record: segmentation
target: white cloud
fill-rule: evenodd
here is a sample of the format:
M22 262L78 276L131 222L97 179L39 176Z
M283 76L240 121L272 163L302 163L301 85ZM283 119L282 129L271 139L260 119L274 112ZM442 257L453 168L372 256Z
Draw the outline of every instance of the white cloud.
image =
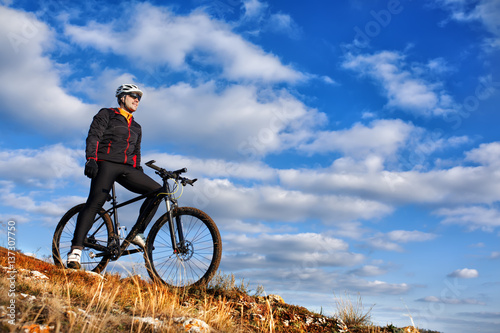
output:
M289 268L291 264L303 263L304 268L323 267L351 266L358 264L364 260L364 256L360 254L349 252L347 243L339 239L313 233L301 233L297 234L262 234L255 237L240 234L226 235L224 238L226 242L225 250L228 255L228 260L244 258L254 261L253 267L278 267Z
M439 0L438 3L451 12L451 19L460 22L467 22L476 21L480 22L491 35L491 37L486 38L485 43L488 48L500 48L500 27L498 23L498 19L500 16L500 3L496 0L481 0L472 2L463 0Z
M21 184L46 188L53 188L62 182L66 182L70 179L83 176L83 163L85 159L84 152L68 148L61 144L34 149L0 150L0 178Z
M146 94L137 113L136 119L143 127L143 139L146 144L152 137L156 141L163 140L182 149L188 148L187 153L206 156L217 156L242 160L257 160L271 152L278 152L294 147L311 136L315 127L325 121L326 116L314 109L309 108L296 98L286 91L260 90L256 86L234 85L221 89L212 81L197 86L181 83L168 87L152 88L144 87Z
M448 277L454 277L468 279L473 278L477 278L479 275L478 271L476 269L472 269L465 268L461 269L458 269L448 275Z
M495 228L500 227L500 211L494 208L481 206L461 206L463 207L451 208L443 208L439 209L434 212L436 215L443 216L442 224L454 224L463 226L470 230L480 229L484 231L492 232Z
M246 35L255 36L260 34L263 32L268 32L286 35L288 37L292 39L299 39L302 35L302 30L290 15L282 12L272 13L270 8L267 2L262 2L258 0L248 0L243 2L244 13L238 25L238 28L244 30Z
M388 233L387 237L389 240L401 243L416 242L422 242L426 241L433 240L437 235L431 233L427 233L416 230L411 231L403 230L395 230Z
M466 153L466 159L475 162L479 163L483 165L492 166L498 166L500 163L500 142L494 142L490 143L484 143L479 146L479 148L474 149Z
M312 291L319 293L331 295L332 291L337 292L352 291L364 295L400 295L406 293L411 289L410 285L403 283L391 283L379 280L371 281L360 278L352 274L343 274L338 272L338 269L332 270L327 270L320 267L308 266L307 261L303 261L294 265L283 268L279 267L274 267L264 270L265 269L245 270L244 273L245 279L248 278L252 281L257 281L266 287L266 290L277 290L281 296L285 293L306 291L305 292L309 298ZM235 275L241 275L238 271Z
M282 13L277 13L271 15L268 22L268 27L267 29L273 32L277 33L281 33L286 35L293 39L298 39L302 34L302 30L293 19L290 15Z
M38 193L34 192L27 195L19 194L13 192L13 186L9 185L10 186L3 186L0 190L0 205L9 208L9 209L20 210L24 212L29 216L31 214L36 214L44 216L46 220L54 223L53 217L60 218L70 208L85 201L85 198L74 196L66 196L47 200L46 193Z
M92 22L84 26L67 25L65 30L72 40L80 45L94 47L103 52L112 52L148 64L167 64L174 70L188 70L191 66L187 58L191 57L194 62L199 65L218 66L222 72L222 77L232 80L254 80L266 82L294 82L304 79L304 75L289 66L283 65L277 56L265 52L259 47L246 41L240 36L232 32L230 26L220 21L213 20L206 14L200 11L196 11L186 16L176 15L166 7L155 7L147 2L126 8L122 15L126 16L127 22L124 29L123 21L121 17L104 24ZM129 15L138 12L142 15Z
M247 1L243 1L244 15L244 19L260 19L268 7L269 7L267 3L262 2L258 0L245 0Z
M208 156L251 161L258 160L271 152L275 153L295 147L315 134L314 129L326 122L326 115L306 105L286 90L261 89L255 85L237 84L221 86L214 80L194 85L186 83L178 83L170 86L150 87L138 83L130 74L119 75L116 70L104 70L99 76L86 78L75 84L75 89L88 95L109 107L115 105L114 91L122 82L137 82L144 92L144 96L138 109L134 115L136 120L141 124L143 131L143 146L153 145L160 146L170 145L188 154L206 157ZM89 115L87 123L92 121Z
M301 144L298 149L310 152L318 152L320 153L341 151L344 156L365 157L368 155L373 155L385 157L395 154L398 149L404 146L409 137L416 129L413 125L404 122L398 119L392 120L381 119L372 121L368 126L358 123L354 124L350 129L335 131L328 131L318 132L315 136L313 142Z
M285 226L276 230L269 226L269 224L260 222L253 222L255 221L247 222L240 220L234 219L223 221L220 219L218 219L217 222L218 225L224 225L224 232L233 232L249 234L257 234L277 232L282 232L284 228L286 230L287 228L289 232L293 228Z
M372 54L358 54L360 55L347 54L346 59L343 63L343 67L357 72L372 79L384 89L388 102L389 107L411 112L419 116L441 116L453 111L456 105L452 98L442 87L442 83L435 78L430 80L420 74L422 67L427 67L427 65L420 65L413 63L411 68L405 61L406 56L398 52L384 51ZM436 72L435 65L433 71Z
M372 276L376 276L383 275L387 273L387 270L378 266L372 265L365 265L358 269L352 271L350 272L358 276L365 276L363 277Z
M263 181L272 181L276 179L277 175L277 171L259 161L237 162L230 162L223 159L205 159L189 156L176 155L164 153L157 153L147 152L143 157L143 162L150 160L155 160L157 165L161 166L167 169L174 170L187 167L189 177L196 177L207 176L213 178L249 179Z
M386 251L403 252L404 250L400 245L394 242L390 242L386 239L383 237L377 236L371 238L366 241L366 245L370 248L378 250Z
M481 165L472 167L456 166L446 169L435 169L428 171L390 171L384 168L383 160L375 156L368 156L364 159L360 160L342 157L334 161L330 167L321 169L298 169L282 170L278 172L281 185L297 190L314 193L350 195L393 205L409 203L458 204L489 204L500 200L500 174L496 173L497 168L489 165ZM473 222L471 226L496 226L496 211L476 208L469 211L468 207L459 210L449 209L438 210L437 214L447 216L446 222L465 223ZM475 217L479 217L480 225L473 221L478 221ZM301 181L307 178L307 182ZM463 213L464 217L460 218Z
M73 133L77 130L83 130L88 118L95 107L83 103L78 99L68 94L61 86L61 74L58 66L46 55L46 51L50 49L54 42L53 32L46 24L40 21L32 14L5 7L0 7L0 34L8 37L0 39L0 82L3 86L0 90L0 97L2 101L2 112L25 124L30 124L32 128L45 133Z
M197 193L192 195L188 194L195 205L212 212L213 215L224 220L239 219L245 220L249 219L273 222L303 222L309 220L319 220L326 224L339 224L360 219L378 218L392 212L392 207L373 200L365 200L357 197L342 195L309 194L298 191L284 189L278 186L266 186L256 185L252 187L237 186L228 180L218 179L213 180L201 179L197 185Z
M7 225L8 221L15 221L17 225L17 223L25 223L33 221L25 214L24 215L16 214L11 214L9 215L5 214L1 214L0 217L0 221L3 225L1 226ZM0 232L0 234L4 233L7 234L7 228L3 228Z
M369 247L381 250L390 251L403 252L403 248L399 245L402 243L417 242L423 242L432 240L438 236L431 233L427 233L416 230L411 231L403 230L395 230L385 234L379 233L372 237L367 240L367 244Z
M484 305L485 303L480 301L476 299L466 298L468 299L448 298L442 298L434 296L426 296L426 297L419 299L416 300L420 302L434 303L455 304L479 305Z

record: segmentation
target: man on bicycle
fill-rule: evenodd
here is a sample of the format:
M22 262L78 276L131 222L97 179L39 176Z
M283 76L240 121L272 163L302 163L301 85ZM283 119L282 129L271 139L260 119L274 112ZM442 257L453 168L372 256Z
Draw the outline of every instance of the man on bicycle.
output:
M67 268L77 269L81 268L80 259L84 240L94 221L95 216L104 204L109 195L112 185L116 181L130 191L140 194L146 194L162 186L144 173L140 165L141 155L141 141L142 135L141 126L133 119L133 114L137 109L143 93L135 84L122 84L115 93L120 108L103 108L93 118L86 141L86 160L84 174L91 179L91 183L89 195L85 205L78 216L71 249L68 255ZM145 243L144 237L141 233L134 238L133 243L143 247ZM148 199L142 204L141 211L148 205Z

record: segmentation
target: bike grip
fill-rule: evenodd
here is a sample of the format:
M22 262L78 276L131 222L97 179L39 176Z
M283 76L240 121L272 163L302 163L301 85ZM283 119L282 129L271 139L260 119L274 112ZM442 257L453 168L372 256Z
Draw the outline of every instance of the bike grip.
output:
M156 162L155 160L151 160L147 162L146 161L145 165L149 166Z
M172 172L175 174L179 174L187 172L187 168L183 168L175 171Z

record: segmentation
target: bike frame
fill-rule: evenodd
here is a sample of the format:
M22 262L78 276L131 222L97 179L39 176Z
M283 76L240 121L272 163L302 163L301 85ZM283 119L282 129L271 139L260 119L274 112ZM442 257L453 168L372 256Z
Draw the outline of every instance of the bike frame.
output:
M118 239L119 251L118 255L114 259L109 247L102 246L85 241L84 242L85 247L91 248L102 252L95 255L95 257L99 257L109 255L113 260L117 260L121 255L130 255L135 253L142 252L142 249L127 250L133 238L137 235L139 230L145 230L154 216L162 201L166 201L167 215L172 246L175 253L184 251L184 237L180 218L176 218L176 222L178 242L177 243L175 229L173 221L173 211L178 205L177 200L171 196L168 180L164 179L162 188L133 198L122 203L118 203L116 197L115 184L113 184L110 197L111 207L106 210L104 214L108 214L113 220L113 238ZM120 225L118 219L118 209L154 195L155 199L150 202L140 214L136 222L121 244L120 243L119 235ZM100 229L99 227L93 234L97 233Z

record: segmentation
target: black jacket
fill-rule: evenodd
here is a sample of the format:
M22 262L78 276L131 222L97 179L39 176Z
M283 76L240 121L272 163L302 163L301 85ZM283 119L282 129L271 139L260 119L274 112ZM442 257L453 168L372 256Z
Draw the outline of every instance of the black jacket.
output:
M141 126L132 118L129 123L118 109L102 108L94 117L86 141L86 158L101 161L101 160L132 165L134 167L140 166L140 149L142 133Z

